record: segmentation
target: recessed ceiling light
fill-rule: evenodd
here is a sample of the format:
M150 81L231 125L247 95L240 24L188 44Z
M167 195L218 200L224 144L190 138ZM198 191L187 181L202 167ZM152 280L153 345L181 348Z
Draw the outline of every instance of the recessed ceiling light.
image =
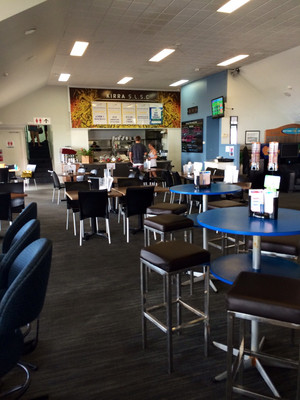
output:
M122 78L119 82L118 80L117 84L125 84L134 78L132 77L126 77Z
M70 74L66 73L61 73L59 77L58 81L65 82L69 80L70 76Z
M229 1L217 10L217 12L230 13L231 13L245 4L251 0L231 0Z
M158 53L149 60L149 61L154 62L158 62L165 58L171 54L176 50L174 49L163 49L162 51Z
M170 86L179 86L189 81L187 80L181 79L183 80L180 80L169 85Z
M240 55L236 56L232 58L218 64L216 65L221 66L226 66L241 60L248 57L250 55Z
M31 28L27 30L23 33L26 35L30 35L36 32L37 29L35 28Z
M72 56L82 56L84 53L89 44L89 42L86 42L76 41L74 44L70 54Z

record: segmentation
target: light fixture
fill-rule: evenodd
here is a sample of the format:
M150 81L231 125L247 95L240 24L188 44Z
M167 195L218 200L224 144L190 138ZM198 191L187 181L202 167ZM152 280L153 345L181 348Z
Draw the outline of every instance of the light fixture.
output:
M70 76L70 74L66 73L61 73L58 79L58 81L65 82L67 82L69 80Z
M129 82L129 81L133 79L133 77L126 77L122 78L119 82L118 80L117 84L125 84Z
M174 49L164 49L158 53L149 60L149 61L154 62L158 62L165 58L171 54L176 50Z
M184 79L180 80L169 85L170 86L179 86L189 81L187 80Z
M82 56L84 53L89 44L89 42L86 42L76 41L74 44L70 54L72 56Z
M26 35L30 35L35 33L37 29L35 28L31 28L27 30L23 33Z
M251 0L230 0L217 10L217 12L230 13L231 13L245 4Z
M226 66L241 60L248 57L250 55L240 55L236 56L220 63L216 65L221 66Z

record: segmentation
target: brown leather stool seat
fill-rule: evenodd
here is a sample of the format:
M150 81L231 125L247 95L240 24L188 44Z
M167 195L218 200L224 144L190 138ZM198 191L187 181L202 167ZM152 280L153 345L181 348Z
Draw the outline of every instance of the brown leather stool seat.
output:
M187 206L184 204L171 203L167 203L161 202L163 203L158 203L151 206L147 208L147 214L151 215L172 214L177 214L177 215L186 213L187 211Z
M240 368L240 364L236 363L232 369L233 337L233 330L235 317L243 321L247 320L285 327L292 329L300 329L300 280L296 279L279 276L275 276L250 272L241 272L228 292L226 298L228 322L228 330L227 387L227 395L226 399L232 399L232 392L237 392L253 398L262 398L258 393L254 392L243 386L234 384L235 376ZM242 323L240 335L241 341L240 353L236 359L243 359L244 355L252 355L251 350L243 349L245 337L245 328ZM298 367L298 383L300 378L299 362L284 359L276 356L276 360L290 367ZM255 353L257 359L267 359L272 362L273 357L262 352L259 348ZM277 399L280 395L273 393L275 397L263 397L270 399ZM300 395L300 388L298 387L298 395Z
M209 271L210 253L198 246L181 240L160 242L144 248L140 251L141 271L142 322L143 342L143 346L145 349L147 336L146 329L146 322L150 321L160 329L167 335L168 360L168 372L170 373L173 369L172 334L181 330L185 327L204 322L204 352L207 356L208 348L209 322ZM206 267L204 291L204 311L200 311L193 306L183 301L181 294L181 274L189 270L193 271L204 266ZM166 298L164 302L158 305L149 305L146 287L146 270L149 269L161 275L165 278L165 290ZM193 320L183 323L181 315L181 307L188 309L191 313L196 315ZM154 314L157 310L165 307L166 313L166 322L160 321ZM174 326L172 319L172 305L177 304L177 322ZM171 279L174 275L176 278L176 299L173 300Z
M185 239L188 231L190 234L190 242L192 242L193 221L189 219L184 216L173 214L163 214L152 217L146 218L144 221L145 245L150 245L150 238L149 233L151 232L160 234L162 242L165 240L165 234L169 233L172 240L173 237L173 232L184 231Z
M234 207L241 206L245 206L245 203L243 203L238 201L223 199L225 200L220 200L208 202L207 208L210 209L221 208Z
M261 251L272 253L297 259L299 258L300 250L300 235L294 235L292 236L279 236L261 237ZM251 249L253 245L251 236L247 241L247 247Z

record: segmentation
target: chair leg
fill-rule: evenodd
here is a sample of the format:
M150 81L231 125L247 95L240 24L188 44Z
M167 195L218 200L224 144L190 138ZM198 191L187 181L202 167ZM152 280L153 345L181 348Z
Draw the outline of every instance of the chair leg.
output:
M66 222L66 230L70 229L69 228L69 211L71 210L67 209Z
M57 203L59 206L60 200L60 189L58 189Z
M129 243L129 218L126 218L126 231L127 243Z
M77 233L76 230L76 215L73 211L73 227L74 235L75 237Z
M84 221L82 220L80 220L80 234L79 243L81 247L82 245L84 233Z
M53 188L52 197L52 204L54 202L55 194L55 188Z
M106 226L106 231L108 239L109 244L111 244L110 228L109 223L109 219L106 218L105 220Z

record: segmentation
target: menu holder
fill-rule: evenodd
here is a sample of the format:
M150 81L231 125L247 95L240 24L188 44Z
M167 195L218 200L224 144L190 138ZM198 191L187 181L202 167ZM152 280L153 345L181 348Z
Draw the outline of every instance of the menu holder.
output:
M258 189L256 190L249 190L249 216L252 217L267 219L278 219L278 197L279 191L272 191L264 189Z
M196 190L202 188L209 188L211 184L211 172L209 171L203 171L196 174L194 174L194 187Z

